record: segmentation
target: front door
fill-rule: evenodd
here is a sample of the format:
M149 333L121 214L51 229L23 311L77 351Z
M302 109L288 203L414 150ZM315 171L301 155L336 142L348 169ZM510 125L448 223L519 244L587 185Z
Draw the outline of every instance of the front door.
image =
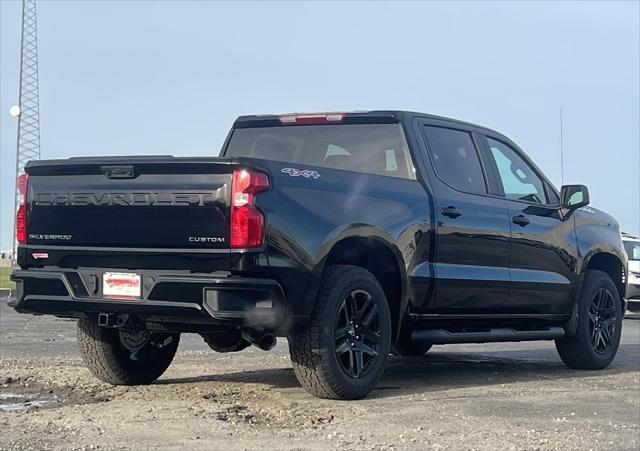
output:
M511 288L505 308L510 313L535 314L559 314L569 312L572 306L577 251L573 218L563 219L560 213L558 196L553 188L523 156L512 146L495 137L483 136L482 143L489 163L495 173L508 206L511 231L511 245L510 270Z
M437 201L436 215L437 229L435 265L436 287L435 313L448 314L489 314L502 308L508 294L509 282L509 247L510 227L505 199L488 196L487 178L475 142L477 138L472 128L456 124L454 129L449 125L426 120L420 124L427 147L427 167Z

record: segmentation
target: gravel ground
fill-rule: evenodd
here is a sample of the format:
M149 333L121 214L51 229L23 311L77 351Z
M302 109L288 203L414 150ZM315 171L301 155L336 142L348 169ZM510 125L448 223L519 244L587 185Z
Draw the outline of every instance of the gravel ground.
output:
M308 395L298 384L290 366L286 341L282 340L271 353L252 348L237 354L215 354L196 336L184 336L177 357L163 377L154 385L137 387L112 387L96 381L84 367L76 349L74 321L17 314L2 303L0 310L0 449L259 449L607 449L640 449L640 320L625 319L622 344L616 360L608 370L597 372L571 371L562 365L551 342L437 346L422 358L391 358L388 370L378 388L366 400L347 402L320 400Z

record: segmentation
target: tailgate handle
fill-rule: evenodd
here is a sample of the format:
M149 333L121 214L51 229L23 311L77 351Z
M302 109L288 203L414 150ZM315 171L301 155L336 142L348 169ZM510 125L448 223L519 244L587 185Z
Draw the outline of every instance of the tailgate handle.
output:
M109 178L118 179L131 178L135 177L133 166L102 166L101 169L104 175Z

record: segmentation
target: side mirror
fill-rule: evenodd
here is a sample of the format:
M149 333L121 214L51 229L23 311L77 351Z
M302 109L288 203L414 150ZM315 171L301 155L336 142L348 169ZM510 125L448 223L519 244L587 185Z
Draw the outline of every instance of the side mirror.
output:
M561 189L561 203L563 207L574 210L589 204L590 200L588 188L584 185L564 185Z

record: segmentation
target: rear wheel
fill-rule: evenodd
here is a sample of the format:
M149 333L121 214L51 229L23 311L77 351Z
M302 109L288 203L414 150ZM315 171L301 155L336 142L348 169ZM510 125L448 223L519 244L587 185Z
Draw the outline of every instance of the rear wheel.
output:
M113 385L135 385L148 384L154 381L163 374L172 361L177 349L179 341L179 334L159 333L154 333L146 331L128 331L111 328L100 327L95 319L84 317L79 319L77 325L79 348L83 360L92 374L101 380Z
M315 308L309 326L289 336L290 353L296 375L302 386L315 396L334 399L356 399L364 397L375 387L385 368L391 340L391 325L389 309L384 292L375 277L365 269L356 266L338 265L327 268L322 280Z
M564 363L571 368L592 370L605 368L609 365L616 355L620 340L623 314L619 295L614 283L608 275L602 271L590 270L586 272L584 284L578 302L578 324L575 336L563 338L556 340L556 347L559 354Z

